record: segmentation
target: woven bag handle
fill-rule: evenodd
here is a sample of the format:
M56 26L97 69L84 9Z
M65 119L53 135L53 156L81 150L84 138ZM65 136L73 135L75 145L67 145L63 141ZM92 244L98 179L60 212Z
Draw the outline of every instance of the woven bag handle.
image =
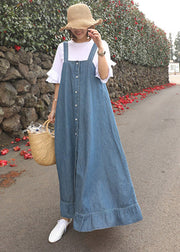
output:
M51 135L51 133L50 133L49 133L48 128L50 121L49 119L47 120L43 123L43 127L46 127L47 134L48 133ZM53 134L54 134L54 130L52 133Z

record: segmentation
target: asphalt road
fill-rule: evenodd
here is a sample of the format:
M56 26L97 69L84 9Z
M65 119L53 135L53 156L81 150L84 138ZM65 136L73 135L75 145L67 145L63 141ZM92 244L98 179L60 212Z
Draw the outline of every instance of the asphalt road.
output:
M143 221L130 225L117 227L85 233L80 233L74 230L71 223L67 233L63 236L62 240L54 244L48 243L48 235L59 217L59 199L58 178L55 166L49 167L43 167L38 165L32 160L24 160L19 154L12 151L8 153L7 158L16 158L18 166L13 168L9 167L0 168L0 174L13 170L27 170L16 179L16 183L12 184L9 188L0 188L0 252L7 252L79 252L176 252L180 251L180 233L179 214L180 210L179 197L180 180L179 176L180 164L180 85L162 90L157 94L150 95L144 100L131 106L123 115L116 117L118 127L121 139L127 158L131 175L135 189L138 201L141 207L143 215Z

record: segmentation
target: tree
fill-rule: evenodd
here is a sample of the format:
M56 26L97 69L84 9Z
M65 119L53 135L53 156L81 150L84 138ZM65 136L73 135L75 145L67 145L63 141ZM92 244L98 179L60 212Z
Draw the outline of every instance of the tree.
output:
M175 50L174 54L176 58L175 61L180 63L180 30L177 34L177 36L174 43Z
M170 47L170 60L173 60L173 54L174 56L173 50L173 46L172 35L173 34L169 33L169 37Z

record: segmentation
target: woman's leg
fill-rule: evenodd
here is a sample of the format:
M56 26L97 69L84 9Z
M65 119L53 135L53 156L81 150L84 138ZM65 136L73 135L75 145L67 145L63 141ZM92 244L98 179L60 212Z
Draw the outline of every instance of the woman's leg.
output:
M63 217L60 219L64 219L69 222L70 220L70 218Z

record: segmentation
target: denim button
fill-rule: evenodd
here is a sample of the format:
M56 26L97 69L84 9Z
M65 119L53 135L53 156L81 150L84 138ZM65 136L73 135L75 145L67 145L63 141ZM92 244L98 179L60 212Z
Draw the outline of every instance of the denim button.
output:
M76 66L77 65L80 63L76 62Z
M76 121L79 119L75 118Z
M77 133L75 133L75 136L77 136Z
M75 104L75 108L76 107L79 105Z
M75 91L75 93L78 93L78 91Z
M75 77L78 78L78 76Z

